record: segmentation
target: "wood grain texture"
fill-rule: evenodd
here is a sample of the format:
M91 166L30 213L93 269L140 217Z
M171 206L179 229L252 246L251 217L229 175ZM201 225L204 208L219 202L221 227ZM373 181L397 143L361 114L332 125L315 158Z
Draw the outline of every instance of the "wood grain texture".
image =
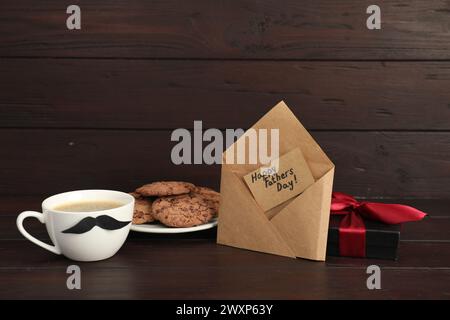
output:
M292 258L280 257L216 244L214 239L176 239L167 234L165 239L161 238L157 239L146 233L146 239L128 239L117 255L107 260L94 263L80 263L81 267L92 265L96 268L122 268L139 269L148 266L157 269L161 269L165 267L182 268L176 261L187 261L190 268L193 264L208 267L214 267L214 261L221 262L216 265L227 266L227 261L231 261L234 253L242 269L252 268L257 259L264 263L264 267L271 268L285 265L295 266L295 264L284 261ZM315 262L301 259L295 259L300 268L309 269L328 267L333 268L339 267L364 269L372 263L388 269L403 269L407 268L426 269L450 269L450 257L448 253L450 249L450 242L428 242L401 242L399 246L398 261L388 260L352 258L340 257L327 257L326 263ZM70 260L47 251L26 240L0 240L0 247L5 258L0 261L0 269L10 269L39 268L43 269L60 268L67 266ZM160 257L156 261L152 260L151 256ZM22 251L26 252L27 256L17 253ZM209 254L200 257L202 251ZM221 260L222 256L226 261Z
M14 217L9 210L25 206L18 197L0 198L8 210L0 215L0 235L10 234L10 238L0 238L0 251L2 255L0 262L0 280L3 285L0 294L0 299L76 299L272 299L447 299L450 293L448 285L450 278L449 233L443 231L450 220L448 214L448 201L415 200L432 218L406 225L422 226L420 230L403 230L401 235L414 234L416 241L401 241L398 261L328 257L326 263L315 262L301 259L289 259L215 244L213 238L184 239L180 238L159 238L146 234L139 237L131 236L119 253L110 259L93 263L77 263L82 271L82 290L68 291L65 286L67 278L66 267L74 262L48 252L17 236L17 232L9 225ZM380 266L382 274L382 290L367 290L366 285L367 276L366 267L373 264ZM423 227L425 223L432 223L435 229L442 230L441 241L435 241L436 234ZM36 203L37 197L24 197L28 205ZM38 229L37 224L26 226L34 234ZM409 200L398 199L401 204Z
M4 195L49 195L69 190L89 188L102 188L129 191L147 182L163 180L184 180L218 189L220 179L220 165L174 165L171 161L171 149L176 143L170 141L171 131L68 130L14 129L2 129L0 136L0 158L2 159L0 193ZM313 136L337 166L333 190L345 192L362 197L400 197L449 198L450 189L442 187L450 184L450 132L357 132L314 132Z
M290 259L217 245L210 241L196 240L168 241L127 242L117 255L108 260L94 263L78 263L82 271L82 290L68 291L65 285L67 278L66 267L74 262L44 251L28 242L22 241L13 243L6 241L0 242L5 258L1 261L0 278L3 288L0 292L0 298L82 299L178 299L338 299L351 299L448 298L450 275L448 259L436 259L431 255L435 250L422 250L423 257L416 250L408 254L417 254L416 265L410 260L406 267L402 267L401 263L394 263L395 266L382 266L382 290L368 290L366 286L367 275L366 266L380 261L363 259L362 265L331 265L299 259ZM437 243L436 252L448 252L448 246ZM437 262L439 267L432 267L433 262Z
M247 128L279 101L284 99L308 129L337 130L450 130L450 62L304 62L174 61L98 60L61 60L9 59L0 61L0 97L0 127L60 127L83 128L162 128L193 127L193 120L204 120L204 126L222 128Z
M365 268L357 270L346 268L305 270L299 266L292 268L266 268L262 270L264 274L254 272L254 268L259 268L258 259L249 269L222 267L206 268L202 266L175 268L165 267L157 269L148 266L138 269L113 269L91 268L83 269L82 290L69 291L65 286L67 278L66 267L56 269L0 270L0 279L6 289L0 293L0 298L5 299L128 299L285 299L316 299L448 299L449 292L447 284L450 280L450 270L383 270L383 286L381 290L367 290L366 284L367 276ZM30 290L30 283L36 285ZM237 260L230 259L231 264Z
M82 9L82 29L78 31L67 31L65 23L67 16L65 12L66 5L57 0L41 0L38 6L30 0L3 0L0 5L0 56L93 57L183 58L256 59L450 59L448 15L450 8L447 0L414 1L402 0L377 1L382 11L382 31L366 29L366 8L374 2L353 0L333 1L283 0L257 1L248 0L213 2L207 0L169 1L121 0L112 2L103 0L89 1L72 1L71 4L79 4Z

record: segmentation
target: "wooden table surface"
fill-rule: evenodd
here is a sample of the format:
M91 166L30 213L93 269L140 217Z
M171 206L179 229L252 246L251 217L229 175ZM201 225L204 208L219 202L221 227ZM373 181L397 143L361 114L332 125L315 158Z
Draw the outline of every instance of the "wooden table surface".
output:
M398 261L328 257L325 263L286 258L223 246L215 243L215 230L204 231L185 235L156 235L131 233L127 242L117 255L105 261L90 263L77 263L45 251L23 238L16 229L15 220L19 211L27 209L39 210L40 199L36 197L2 197L0 212L0 299L73 299L77 298L88 299L342 299L415 299L450 298L450 200L400 200L394 201L412 205L429 213L428 217L420 222L405 224L402 229ZM373 264L381 266L381 290L368 290L366 286L366 267ZM68 290L66 286L66 269L72 263L81 267L81 290ZM48 239L45 229L38 221L31 219L25 225L32 233L42 239Z

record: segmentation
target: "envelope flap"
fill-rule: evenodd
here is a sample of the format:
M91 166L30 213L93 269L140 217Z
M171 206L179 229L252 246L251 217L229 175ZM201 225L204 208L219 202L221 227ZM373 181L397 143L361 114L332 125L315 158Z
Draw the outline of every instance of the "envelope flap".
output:
M278 230L286 242L293 250L298 257L321 261L325 260L329 218L330 213L331 195L334 172L334 167L321 178L292 201L273 217L271 222Z
M293 250L288 246L278 231L267 218L262 210L256 203L243 181L234 173L223 166L222 169L221 192L217 241L219 243L241 248L291 257L295 257Z
M251 129L279 129L279 154L282 155L296 148L300 148L316 181L319 179L334 166L331 161L309 133L303 126L297 118L285 103L281 101L253 125ZM232 167L232 170L244 174L254 170L263 165L262 163L254 164L229 164L232 162L226 160L226 150L224 153L223 162ZM247 132L237 140L245 139ZM228 148L235 148L236 142Z

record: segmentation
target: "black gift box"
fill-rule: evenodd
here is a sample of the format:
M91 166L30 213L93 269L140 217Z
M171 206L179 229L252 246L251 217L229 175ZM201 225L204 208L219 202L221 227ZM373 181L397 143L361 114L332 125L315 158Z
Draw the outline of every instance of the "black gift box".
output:
M386 259L393 260L397 260L397 250L400 237L400 229L401 225L389 225L365 219L364 220L366 231L366 258ZM340 256L339 251L339 227L342 217L337 215L331 215L330 218L327 247L327 255L334 256Z

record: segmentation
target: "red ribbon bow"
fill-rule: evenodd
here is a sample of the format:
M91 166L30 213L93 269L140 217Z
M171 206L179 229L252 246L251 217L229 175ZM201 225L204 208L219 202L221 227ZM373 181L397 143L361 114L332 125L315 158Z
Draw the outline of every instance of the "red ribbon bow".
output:
M388 204L369 202L359 202L351 196L340 192L332 192L331 214L338 215L344 215L339 227L339 251L341 256L361 257L365 257L366 243L366 230L363 218L378 221L387 224L397 224L405 222L422 220L427 214L410 206L395 204Z

